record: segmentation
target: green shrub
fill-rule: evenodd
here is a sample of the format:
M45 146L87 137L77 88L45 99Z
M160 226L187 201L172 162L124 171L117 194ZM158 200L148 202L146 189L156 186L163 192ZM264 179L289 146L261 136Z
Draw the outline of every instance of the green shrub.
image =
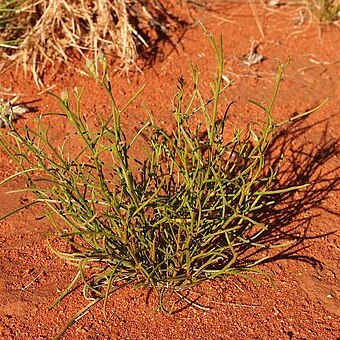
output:
M48 129L41 118L37 120L38 130L26 127L22 130L14 125L10 116L2 114L9 128L0 132L0 144L22 170L1 183L17 176L26 176L28 186L20 190L34 193L36 199L28 204L44 204L45 214L56 230L55 238L67 244L62 250L53 246L53 239L49 241L54 252L77 268L77 273L65 292L50 306L53 307L73 290L79 279L83 284L85 297L92 301L71 319L62 333L88 308L102 300L105 308L108 297L118 289L127 285L152 287L159 298L159 308L170 313L174 307L165 296L176 294L190 303L183 294L184 290L214 278L235 275L252 278L252 273L264 273L255 266L266 258L253 261L242 261L245 247L253 249L275 246L261 243L261 234L270 232L270 226L260 219L262 210L275 203L275 194L297 189L299 187L275 188L275 179L280 167L269 164L267 151L278 127L287 122L276 123L272 117L272 110L283 72L287 65L279 64L274 91L269 103L255 103L265 113L265 124L256 124L248 131L235 128L234 133L229 137L225 130L226 114L219 114L219 98L227 86L222 87L223 65L222 39L217 45L211 34L206 33L217 59L217 71L211 82L212 98L204 98L199 86L199 70L191 65L193 89L189 96L184 79L179 78L173 113L176 125L170 134L156 124L151 118L130 141L126 139L121 121L131 102L137 98L142 88L122 107L118 106L113 96L105 58L100 55L101 69L97 69L94 62L87 61L87 70L103 87L111 104L112 114L106 120L99 114L100 125L98 129L90 128L82 113L81 104L83 90L73 89L73 104L66 89L60 96L52 94L59 103L63 113L73 125L75 134L83 141L81 149L72 154L72 142L68 137L61 148L50 141ZM149 132L143 159L134 159L130 149L136 143L143 144L142 135ZM203 118L197 127L190 123L195 114Z

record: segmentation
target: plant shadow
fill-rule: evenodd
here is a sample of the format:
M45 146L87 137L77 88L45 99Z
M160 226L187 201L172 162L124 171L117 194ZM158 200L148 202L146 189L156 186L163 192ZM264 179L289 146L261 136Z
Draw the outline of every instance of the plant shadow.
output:
M142 65L142 69L146 69L151 67L159 60L164 60L177 49L178 44L181 42L190 25L187 19L184 19L179 16L176 11L168 11L160 1L154 1L148 6L139 8L138 6L132 6L128 9L131 23L136 30L135 34L136 38L136 42L137 52L140 57ZM169 44L172 48L165 57L164 52L164 44ZM150 29L145 28L146 22Z
M324 205L324 203L332 192L339 190L340 178L335 174L339 171L340 166L330 168L324 165L335 155L339 154L340 148L338 140L330 140L328 129L328 119L320 120L313 124L306 125L305 118L291 123L276 136L270 146L267 154L271 155L270 164L280 163L280 157L275 155L286 155L282 166L273 186L278 188L299 186L309 184L306 188L295 191L290 191L276 195L275 204L268 206L257 214L257 219L270 227L253 242L269 245L278 244L287 242L291 245L283 247L281 251L275 255L271 255L260 263L266 263L286 259L291 259L305 262L322 268L322 262L316 257L304 255L301 252L310 246L304 244L306 240L321 238L334 233L334 231L323 233L314 232L311 230L312 220L321 215L322 210L340 217L339 213ZM246 244L240 250L242 261L256 261L262 253L268 249L255 248ZM309 141L303 143L295 141L301 140L306 133L314 128L319 128L321 124L326 125L319 140Z
M254 219L268 226L267 230L252 240L252 243L242 243L237 249L238 258L233 265L233 269L242 271L245 265L258 267L259 265L282 260L290 260L301 261L321 270L323 266L322 262L315 256L304 255L304 250L310 247L305 241L321 238L332 234L336 231L322 233L311 230L312 220L321 215L323 211L340 217L339 212L332 210L324 204L331 193L339 190L340 178L336 175L339 170L340 166L332 167L324 165L340 151L340 146L338 140L331 140L328 131L328 119L324 119L312 124L306 124L307 117L292 122L282 129L274 138L267 151L268 157L266 161L274 167L282 161L281 155L285 155L280 171L272 186L276 188L285 188L301 186L308 183L309 185L302 189L276 194L274 205L267 205L261 210L256 211ZM189 290L184 293L186 297L185 303L179 304L171 314L178 314L192 306L204 309L210 309L210 306L202 306L199 302L205 293L193 293ZM320 125L326 125L319 140L300 142L308 132L315 128L320 130ZM270 249L274 245L283 245L276 249ZM217 268L223 264L217 264ZM264 247L259 247L260 243Z

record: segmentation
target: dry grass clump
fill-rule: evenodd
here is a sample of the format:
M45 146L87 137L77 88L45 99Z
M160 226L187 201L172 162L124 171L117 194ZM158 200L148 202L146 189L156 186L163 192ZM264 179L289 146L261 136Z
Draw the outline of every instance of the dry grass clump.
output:
M26 0L4 0L0 2L0 47L9 48L14 48L18 45L19 41L18 37L22 34L22 28L19 22L14 23L16 16L21 12L26 12L25 4Z
M323 23L327 23L339 21L340 17L340 0L314 0L309 2L309 5L314 15L318 20L319 22Z
M23 65L25 72L31 71L36 82L41 84L45 68L48 64L52 65L56 62L68 62L72 56L100 50L120 60L119 69L127 71L137 67L137 57L144 51L152 52L156 43L163 40L169 40L172 30L185 23L169 12L159 0L148 1L136 0L48 0L8 0L4 3L10 10L3 11L0 6L0 24L2 15L6 15L6 25L0 27L0 39L4 42L2 46L6 48L3 52L7 59L14 60L19 64ZM9 47L9 41L17 42Z
M289 5L300 5L307 9L310 18L313 19L319 23L324 24L334 23L338 24L340 19L340 0L291 0L286 3Z

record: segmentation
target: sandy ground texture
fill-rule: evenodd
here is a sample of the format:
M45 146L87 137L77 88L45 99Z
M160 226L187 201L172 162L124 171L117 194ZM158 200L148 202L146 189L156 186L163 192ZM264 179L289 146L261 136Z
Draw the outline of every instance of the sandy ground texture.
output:
M284 179L286 186L310 183L309 187L286 197L271 220L279 239L292 241L286 248L268 251L269 260L258 268L272 275L273 285L261 278L262 286L233 276L206 283L192 290L192 297L197 297L200 304L211 307L208 311L188 307L168 317L154 310L156 299L148 290L125 288L112 295L108 308L110 319L104 320L100 305L95 307L63 335L67 339L340 339L340 240L339 235L340 170L339 147L340 125L340 28L335 26L319 26L298 6L269 7L259 3L252 8L249 1L215 1L214 11L197 10L192 13L195 19L201 19L215 37L222 33L225 57L225 77L235 81L223 98L225 107L232 101L236 101L230 112L230 124L245 124L263 119L263 113L249 103L248 99L258 100L261 92L268 96L273 87L277 58L283 62L290 58L290 65L284 75L274 113L277 119L283 120L312 108L328 98L328 102L319 110L307 118L289 126L277 141L277 151L285 152ZM45 220L37 220L41 213L38 208L31 208L0 222L0 339L52 339L75 312L86 304L79 288L50 312L46 309L68 285L76 270L50 253L45 237L54 232ZM144 92L123 119L128 132L133 134L147 117L141 103L149 107L160 124L170 129L173 123L171 113L179 74L189 81L189 61L193 60L201 69L203 86L207 86L207 81L214 66L214 57L200 26L192 24L174 47L167 45L164 50L164 58L139 74L131 76L129 82L124 77L114 76L112 85L118 102L124 103L142 84L146 85ZM64 87L85 86L83 106L88 119L96 122L95 111L109 114L109 106L104 94L94 82L77 71L82 64L61 68L58 74L45 79L46 87L53 86L53 91L59 93ZM33 124L35 116L58 109L55 100L46 94L40 94L33 81L12 70L0 76L1 90L21 94L20 100L36 111L26 114L17 124ZM16 194L11 196L5 192L23 186L23 181L15 179L0 188L0 216L27 202L28 196ZM63 119L50 117L52 140L62 142L71 128ZM0 180L13 173L16 169L4 152L0 149Z

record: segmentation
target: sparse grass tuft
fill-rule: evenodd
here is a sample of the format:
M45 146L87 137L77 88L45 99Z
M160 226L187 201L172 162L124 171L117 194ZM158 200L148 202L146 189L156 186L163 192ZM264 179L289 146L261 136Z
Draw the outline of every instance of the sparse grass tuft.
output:
M288 122L276 123L271 114L283 73L288 64L279 65L273 94L268 102L254 103L263 110L265 118L264 125L255 124L248 131L235 128L234 133L228 134L225 130L227 109L223 115L219 111L220 96L227 86L223 86L223 58L222 39L217 45L210 33L205 31L217 59L217 70L211 81L212 96L205 96L200 89L200 72L191 64L192 82L189 87L182 77L179 78L173 113L176 124L174 130L168 133L150 119L130 141L126 139L121 122L129 106L140 94L142 88L124 106L119 106L113 96L105 58L100 56L100 69L92 60L87 62L87 71L105 89L113 112L107 120L98 114L101 123L98 129L90 128L82 113L81 102L84 91L75 88L71 99L67 89L59 95L52 94L59 103L64 115L73 124L74 132L62 146L54 144L49 137L49 130L41 118L37 120L37 130L26 127L21 130L12 123L10 115L2 115L9 130L0 132L0 144L22 170L1 183L17 176L27 177L27 187L16 191L33 192L37 198L27 205L44 204L46 216L55 228L55 237L49 240L53 252L78 268L74 279L50 308L56 305L76 288L78 281L82 281L84 297L91 302L71 318L59 336L94 304L103 301L105 315L107 300L117 290L128 285L137 287L144 286L153 288L159 299L159 308L165 312L172 312L175 307L171 296L176 296L190 304L197 305L185 296L186 290L205 281L229 275L237 275L251 279L253 274L267 275L256 266L267 257L252 258L244 256L250 249L255 255L258 250L279 245L261 243L261 235L272 232L267 221L261 220L261 211L274 204L276 194L295 190L301 187L276 187L275 180L282 162L268 162L268 150L278 127ZM139 159L132 157L131 148L137 143L144 146L144 156ZM201 123L195 127L191 122L193 116L200 117ZM78 138L81 148L74 152L74 138ZM146 146L141 135L149 136Z

